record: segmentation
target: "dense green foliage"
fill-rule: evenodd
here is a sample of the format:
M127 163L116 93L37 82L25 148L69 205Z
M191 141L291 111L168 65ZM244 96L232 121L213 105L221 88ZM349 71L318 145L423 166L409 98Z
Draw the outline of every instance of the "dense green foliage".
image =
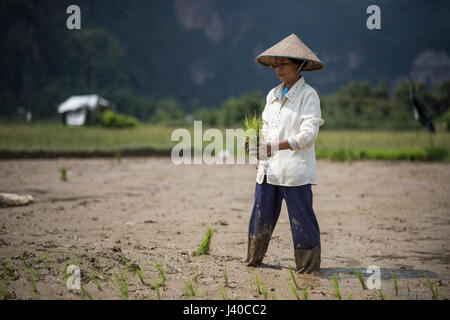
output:
M366 10L371 1L340 1L326 0L307 2L287 0L280 6L269 0L249 2L208 1L200 4L194 1L86 0L1 0L0 5L0 100L1 116L10 119L20 110L32 110L33 119L57 119L56 107L71 95L96 93L117 104L119 112L135 116L140 120L179 125L186 116L193 115L212 125L232 125L240 122L247 111L261 112L261 103L267 91L278 82L272 71L255 63L255 55L293 31L316 52L326 65L325 69L318 72L305 73L306 80L324 97L323 106L326 128L355 127L380 127L379 119L383 119L383 128L414 128L418 125L412 121L404 100L390 96L386 104L386 90L392 93L403 76L414 72L423 77L427 90L434 93L430 99L437 117L448 109L448 86L434 89L437 79L449 78L445 66L450 48L446 36L450 31L448 16L450 5L445 1L421 2L381 1L382 17L382 30L375 31L365 28ZM81 7L81 30L71 31L66 28L66 9L72 3ZM384 87L369 88L382 77L386 79ZM351 87L345 84L358 79ZM432 58L425 58L428 51Z
M138 120L133 117L107 110L102 113L99 122L101 126L108 128L131 128L135 127L139 124Z

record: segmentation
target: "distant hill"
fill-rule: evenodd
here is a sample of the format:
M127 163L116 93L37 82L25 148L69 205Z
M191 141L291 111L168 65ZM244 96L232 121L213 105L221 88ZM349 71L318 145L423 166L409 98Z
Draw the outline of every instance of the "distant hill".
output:
M255 90L265 93L279 82L272 71L254 62L255 55L292 33L296 33L318 56L327 65L323 71L305 73L305 79L323 95L331 93L351 81L366 80L374 84L383 78L390 89L407 75L431 84L450 77L450 1L397 1L334 0L304 1L292 0L226 1L192 0L154 1L126 0L64 1L42 0L37 1L3 0L0 5L1 45L0 103L4 114L11 113L19 105L40 105L42 116L51 116L56 103L70 94L98 92L105 93L126 89L134 95L159 98L170 97L176 98L184 109L218 106L228 97ZM71 31L66 28L66 9L71 3L81 7L82 31ZM367 30L366 25L366 7L376 3L381 9L381 30Z

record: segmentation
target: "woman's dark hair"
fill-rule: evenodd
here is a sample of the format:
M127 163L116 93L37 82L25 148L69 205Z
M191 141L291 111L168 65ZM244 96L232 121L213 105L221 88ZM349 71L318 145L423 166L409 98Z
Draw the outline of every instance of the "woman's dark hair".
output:
M308 61L303 60L297 59L293 59L289 58L289 60L298 65L299 68L302 64L303 64L302 70L304 70L308 64ZM305 61L304 65L303 63L303 62Z

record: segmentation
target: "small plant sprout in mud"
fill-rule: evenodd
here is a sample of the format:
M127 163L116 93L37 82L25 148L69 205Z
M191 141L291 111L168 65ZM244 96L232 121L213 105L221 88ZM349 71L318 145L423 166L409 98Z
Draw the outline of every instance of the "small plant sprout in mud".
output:
M95 275L95 272L91 270L88 269L89 274L90 273L92 281L93 279L96 284L99 291L100 289L101 291L101 286L100 282Z
M86 299L91 300L93 300L93 298L90 292L86 289L84 285L81 285L81 289L83 293L86 298Z
M222 270L223 272L225 284L225 286L228 286L229 281L228 274L226 267L227 266L223 266Z
M261 290L262 288L262 292L264 300L267 300L268 296L268 294L267 289L265 284L263 284Z
M379 289L378 290L379 296L381 299L382 300L388 300L387 296L385 295L381 288Z
M21 257L24 267L26 273L28 278L31 283L32 288L33 290L33 294L35 298L37 297L36 295L38 292L36 286L35 278L39 278L39 273L33 269L31 265L28 265L27 261L26 260L25 254L22 250Z
M7 287L3 284L3 281L0 281L0 298L4 300L8 300L13 299L13 298L12 294L8 291Z
M364 290L367 290L367 288L365 284L364 278L360 269L356 270L355 269L355 273L358 278L361 285Z
M189 299L191 298L195 298L197 296L197 292L194 287L191 281L192 280L187 280L186 279L185 284L184 296Z
M48 270L52 269L51 268L51 265L46 252L44 252L40 258L39 260L45 265Z
M336 292L334 292L337 299L340 300L342 299L340 290L339 285L339 283L337 277L335 275L331 275L330 277L333 284L334 290Z
M15 274L15 271L12 265L10 260L8 260L7 259L6 264L3 268L5 273L9 278L13 280L17 280L19 277L19 276Z
M154 265L156 269L157 269L161 276L161 281L160 283L162 287L165 287L166 275L166 273L162 265L158 263L154 263L156 264Z
M260 279L258 274L256 272L255 274L255 283L257 291L258 296L259 295L262 294L261 285Z
M300 289L300 287L299 287L295 278L295 276L292 268L290 266L289 268L289 273L293 283L294 283L296 289Z
M145 283L143 277L143 273L141 269L142 268L137 268L136 271L136 273L138 277L141 282L141 283L145 285Z
M115 154L116 161L119 165L121 162L121 155L120 151L117 151Z
M297 300L301 300L294 283L291 281L289 281L289 283L291 290L296 298Z
M394 287L395 295L398 296L398 286L397 277L395 272L392 272L393 281Z
M116 287L117 285L119 291L120 297L123 300L128 300L129 296L128 288L127 271L125 270L124 272L120 271L118 275L115 271L114 274L114 275L116 279Z
M193 281L196 283L198 283L198 281L203 275L203 273L199 273L198 271L198 267L195 267Z
M68 181L67 176L67 169L65 168L61 168L60 171L60 180L63 181Z
M158 300L161 300L160 289L160 284L158 279L154 279L153 282L153 286L155 290L156 294Z
M228 296L227 295L224 287L221 281L219 281L220 291L221 289L221 295L223 300L229 300Z
M351 293L348 293L348 300L353 300Z
M303 291L303 300L308 300L309 298L309 296L307 288L304 288Z
M209 254L211 238L214 231L213 229L209 228L208 228L206 232L203 240L198 249L194 253L193 255L196 256L202 255Z
M272 295L272 300L278 300L278 298L275 292L273 292Z
M438 300L440 299L439 292L437 285L433 286L433 285L425 272L424 273L425 279L423 280L426 285L430 290L432 294L432 299L434 300Z

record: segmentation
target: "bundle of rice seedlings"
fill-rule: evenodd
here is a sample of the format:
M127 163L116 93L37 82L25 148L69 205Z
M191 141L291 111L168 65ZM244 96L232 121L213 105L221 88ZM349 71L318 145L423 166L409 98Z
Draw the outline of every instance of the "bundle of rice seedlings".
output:
M193 255L196 256L207 254L209 253L211 238L214 231L213 229L209 228L208 228L205 234L204 238L202 242L197 250Z
M260 135L260 132L262 128L262 124L263 124L262 118L256 116L256 110L254 115L249 117L246 114L245 119L243 125L243 129L245 133L246 137L245 138L245 148L248 153L249 145L254 145L259 148Z

